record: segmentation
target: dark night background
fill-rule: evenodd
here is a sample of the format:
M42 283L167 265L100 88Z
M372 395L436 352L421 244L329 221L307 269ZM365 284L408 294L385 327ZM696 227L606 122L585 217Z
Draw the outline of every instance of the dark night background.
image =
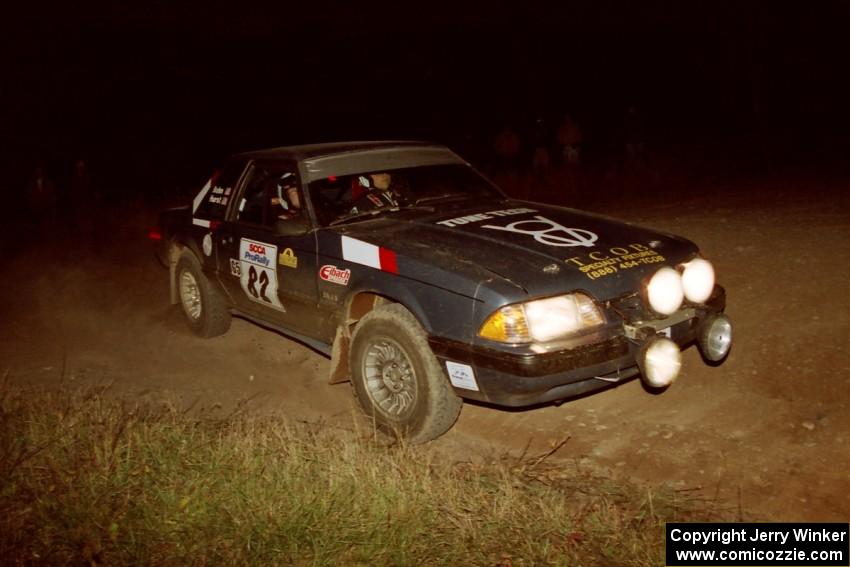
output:
M21 190L37 161L46 163L52 177L61 183L75 159L86 159L93 177L106 193L124 194L199 186L222 157L231 152L288 144L363 138L425 138L449 143L475 161L488 162L494 134L508 121L525 134L537 117L554 122L564 111L576 116L584 129L586 162L604 168L618 156L624 109L634 103L644 112L650 151L697 174L773 174L795 168L844 173L847 161L850 92L847 81L849 2L610 2L493 4L485 2L371 3L175 3L164 1L133 3L35 3L5 10L0 50L3 65L0 106L6 193Z
M147 490L154 478L112 458L162 415L165 428L176 414L230 436L229 417L282 415L311 436L326 429L368 440L372 422L351 422L359 412L348 386L326 384L332 362L305 346L243 320L232 325L227 339L201 340L186 327L182 308L169 302L169 272L156 263L158 213L189 201L228 154L290 144L379 138L428 139L449 144L516 197L570 205L692 240L716 267L734 329L734 347L722 366L704 364L693 347L683 357L683 377L660 397L634 382L555 406L505 410L468 403L446 444L422 456L447 462L463 479L494 463L529 472L522 479L582 491L574 509L564 507L569 531L548 530L533 541L556 553L599 549L582 535L581 518L596 524L613 512L604 545L626 524L650 535L666 515L702 520L846 522L850 516L850 311L846 262L850 254L850 1L628 0L477 2L183 2L176 0L65 2L13 0L0 8L0 167L6 216L0 222L0 404L4 425L26 422L15 401L43 388L55 405L38 411L72 435L52 444L38 420L29 430L0 429L0 471L31 472L33 483L0 493L0 544L12 564L75 556L78 562L116 563L146 548L170 560L194 529L223 545L185 547L191 562L224 561L246 540L261 554L279 547L262 539L280 525L293 545L281 556L292 561L331 557L333 546L300 545L284 515L245 536L223 506L201 500L221 479ZM585 133L580 165L556 163L541 176L528 172L536 120L546 123L551 147L558 120L569 111ZM363 556L387 563L409 552L375 545L394 541L396 531L356 548L371 529L351 537L340 562ZM646 156L641 160L626 159L626 108L637 105L645 120ZM494 139L506 123L517 129L526 147L521 163L495 159ZM511 561L511 555L478 550L473 516L463 500L462 539L484 562ZM186 510L127 508L130 484L146 492L141 504L193 497ZM135 537L132 518L173 517L181 520L154 537ZM110 452L96 439L93 453L74 452L88 432L118 427ZM621 551L631 549L634 563L653 560L639 548L653 539L625 534ZM79 398L96 403L91 419L67 411ZM37 163L45 166L59 193L39 191L54 184L33 182ZM237 534L206 529L220 516ZM114 394L121 400L120 413L100 403ZM87 163L90 176L71 176L80 159ZM61 464L66 454L82 464L76 472ZM430 533L412 548L427 554ZM390 488L409 486L406 473ZM219 261L205 261L211 278Z

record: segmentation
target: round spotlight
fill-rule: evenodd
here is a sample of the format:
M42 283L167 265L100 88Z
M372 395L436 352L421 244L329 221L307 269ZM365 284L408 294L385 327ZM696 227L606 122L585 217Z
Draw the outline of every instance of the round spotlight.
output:
M710 361L715 362L722 360L728 353L731 347L732 341L732 325L730 319L724 314L717 314L706 319L700 327L698 335L698 343L703 356Z
M653 388L662 388L668 386L678 377L681 367L681 351L676 343L666 337L656 336L643 345L638 355L638 361L644 381Z
M711 263L701 258L697 258L685 264L682 276L682 282L684 293L687 299L695 303L704 303L710 296L714 288L715 280L715 274L714 269Z
M663 267L656 272L651 279L648 285L648 300L652 309L662 315L669 315L678 310L683 301L684 295L682 283L682 278L677 271L669 267Z

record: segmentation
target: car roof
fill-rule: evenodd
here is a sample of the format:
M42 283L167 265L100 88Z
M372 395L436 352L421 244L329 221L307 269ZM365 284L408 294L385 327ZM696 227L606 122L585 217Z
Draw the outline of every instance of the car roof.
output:
M441 145L422 141L386 140L382 141L357 141L296 145L265 149L241 153L234 156L250 159L290 159L299 160L365 151L395 148L404 148L411 149L419 147L424 148L445 147Z

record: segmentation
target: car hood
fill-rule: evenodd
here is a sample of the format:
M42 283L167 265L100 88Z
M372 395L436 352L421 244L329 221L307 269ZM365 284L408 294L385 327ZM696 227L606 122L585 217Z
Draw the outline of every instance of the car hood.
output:
M483 273L491 274L532 296L545 295L580 289L588 291L602 301L637 290L640 283L661 266L674 265L692 258L698 248L686 239L578 210L533 203L508 201L494 206L460 206L443 212L387 215L370 222L347 225L344 230L346 235L392 250L398 256L399 274L425 281L439 279L441 271L465 272L470 279L481 281Z

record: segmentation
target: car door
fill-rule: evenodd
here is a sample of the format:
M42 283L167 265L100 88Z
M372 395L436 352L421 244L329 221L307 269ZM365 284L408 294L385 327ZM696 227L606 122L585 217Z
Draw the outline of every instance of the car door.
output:
M315 338L317 326L316 317L317 293L316 278L316 239L307 211L296 207L286 190L293 187L300 195L301 189L296 163L287 161L256 161L249 164L226 223L218 231L219 277L238 309L247 315Z

